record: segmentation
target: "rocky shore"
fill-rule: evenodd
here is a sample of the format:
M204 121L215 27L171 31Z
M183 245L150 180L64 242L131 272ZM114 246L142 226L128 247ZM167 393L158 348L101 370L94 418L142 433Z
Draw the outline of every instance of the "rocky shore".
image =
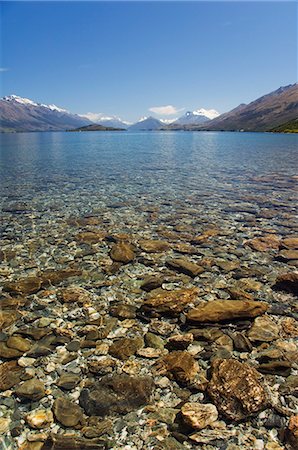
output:
M213 202L205 209L205 196L198 201L193 197L173 205L164 201L128 204L119 201L97 209L91 197L92 212L73 215L65 202L65 209L53 204L47 215L35 204L6 201L2 207L2 217L7 225L3 225L0 252L1 309L0 360L0 448L28 450L79 450L116 449L131 450L228 449L282 450L298 448L298 305L298 228L288 210L288 202L269 200L265 196L255 194L235 201L224 201L212 216ZM280 179L281 188L292 186L292 182ZM82 212L87 193L80 198Z

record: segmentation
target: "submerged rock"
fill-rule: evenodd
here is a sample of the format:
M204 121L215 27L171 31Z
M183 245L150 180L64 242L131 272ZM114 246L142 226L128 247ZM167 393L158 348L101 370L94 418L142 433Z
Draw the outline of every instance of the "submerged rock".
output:
M198 296L198 288L190 288L188 289L181 289L174 291L164 291L150 297L145 300L143 304L141 309L146 312L150 313L154 312L163 314L176 315L180 314L184 310L186 306L193 302Z
M298 271L294 271L296 272L290 272L282 274L277 277L274 285L273 288L277 290L282 290L288 292L290 292L296 295L298 295Z
M100 382L87 389L83 389L80 396L80 404L88 415L96 415L103 416L114 413L125 414L136 409L149 402L154 386L153 378L147 377L134 377L124 374L119 375L109 376L104 376Z
M170 246L167 242L159 240L140 240L138 244L142 251L149 253L157 253L167 251L170 247Z
M202 273L206 270L203 267L191 261L189 261L183 258L178 258L176 259L172 259L167 261L167 266L170 268L194 278L201 273Z
M125 264L129 263L133 261L135 257L134 247L129 243L122 241L117 242L119 243L114 244L110 252L110 256L113 261L120 262Z
M58 397L55 401L53 407L53 412L57 420L63 425L67 427L74 427L81 423L83 419L83 413L82 409L78 405L63 397Z
M230 419L237 421L246 419L246 417L257 413L267 407L267 397L265 391L260 382L261 375L252 367L245 363L241 363L236 360L231 359L227 360L215 359L212 363L212 377L207 389L208 393L220 412Z
M198 306L188 312L187 317L188 321L205 322L218 322L228 320L244 318L253 318L266 312L269 306L266 302L243 300L215 300Z
M26 417L26 421L31 428L36 429L41 429L50 426L53 422L53 415L51 410L39 409L41 410L35 410L30 412Z
M279 337L279 327L270 317L266 316L262 316L256 318L251 328L248 333L248 338L252 341L271 342Z
M161 358L156 362L155 367L156 372L160 375L165 375L169 376L179 382L186 383L192 382L199 371L199 367L197 362L191 354L185 351L174 351Z
M23 278L18 280L4 283L3 289L14 294L28 295L33 294L37 292L41 289L42 283L42 279L41 279L37 277L26 277L28 278Z
M44 383L39 380L35 378L33 378L27 381L26 381L15 390L16 395L21 398L23 399L27 399L35 401L39 400L45 396L45 387Z
M210 403L206 404L194 403L185 403L181 410L182 417L185 423L195 429L199 430L205 428L215 422L218 418L218 414L216 406Z
M131 338L125 338L125 337L117 340L111 345L109 349L109 353L113 356L122 360L126 360L127 359L131 356L135 354L138 350L144 346L144 342L142 338L141 337Z

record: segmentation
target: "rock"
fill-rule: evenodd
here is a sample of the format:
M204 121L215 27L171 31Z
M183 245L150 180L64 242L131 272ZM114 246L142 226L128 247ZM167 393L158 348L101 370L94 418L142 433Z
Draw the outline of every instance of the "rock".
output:
M148 292L150 291L158 288L161 287L164 281L164 279L165 278L153 275L151 276L146 277L140 287L143 290Z
M0 435L7 434L9 430L10 423L10 419L8 418L0 417ZM0 442L1 444L1 439Z
M145 342L148 347L157 349L162 350L164 349L164 343L163 339L156 335L152 333L148 332L144 337L145 338Z
M71 303L76 302L82 304L86 303L86 304L90 303L90 302L92 298L92 294L88 291L78 286L73 285L66 288L60 290L58 294L58 299L64 303Z
M185 423L191 427L197 430L203 429L215 422L218 418L218 414L216 406L210 403L206 404L194 403L185 403L182 407L181 411L182 417Z
M31 342L27 339L22 338L21 336L13 335L14 336L10 336L6 343L7 347L18 350L19 351L23 353L24 353L30 350L31 346Z
M67 269L57 270L51 270L51 269L43 271L40 275L42 282L43 287L50 285L57 285L70 278L76 277L82 275L82 271L78 269L68 268Z
M216 322L244 318L252 318L262 314L268 309L268 303L258 301L230 300L214 300L199 306L189 311L187 315L187 320L198 322Z
M142 338L141 337L131 338L125 338L125 337L119 339L112 344L109 349L109 353L113 356L119 359L124 360L128 359L131 356L135 354L138 350L144 346L144 342Z
M10 359L14 359L19 357L23 355L24 352L22 352L16 349L8 347L6 343L7 342L0 342L0 357L3 358Z
M16 395L21 398L23 399L27 399L35 401L39 400L45 396L45 388L44 383L39 380L35 378L33 378L27 381L26 381L15 390Z
M172 336L168 339L167 346L171 351L173 349L178 350L184 350L193 342L194 338L192 333L185 333L187 334L176 335Z
M296 272L290 272L282 274L277 277L274 285L273 288L277 290L282 290L288 292L290 292L296 295L298 295L298 271L294 271Z
M294 415L290 417L289 423L285 433L285 438L286 442L290 445L293 450L296 450L298 447L298 415Z
M71 390L75 388L79 383L81 379L80 377L74 374L69 373L65 373L60 376L56 383L58 387L59 387L66 390Z
M281 250L278 256L281 259L287 262L287 261L298 260L298 250Z
M142 311L150 313L151 312L162 313L172 315L178 315L184 310L186 306L193 302L198 296L198 288L190 288L188 289L181 289L174 291L164 291L146 299L143 304L141 308Z
M185 351L174 351L161 358L156 362L155 366L155 370L158 375L165 375L173 378L177 381L183 383L188 383L193 381L199 370L198 364L194 358L191 354Z
M41 289L42 284L42 280L40 278L36 277L26 277L28 278L23 278L15 281L9 282L4 283L3 287L4 291L6 291L10 292L14 294L27 295L33 294L37 292Z
M216 263L217 266L223 270L223 271L228 272L232 271L238 268L240 264L238 263L240 262L233 260L235 261L225 261L217 260Z
M235 349L240 352L251 352L253 348L252 344L251 343L247 337L244 334L240 333L233 333L232 336L233 341Z
M156 253L163 252L169 250L170 246L167 242L159 240L140 240L138 244L142 251L149 253Z
M94 415L105 416L105 415L114 413L125 414L141 407L149 402L154 386L153 378L147 377L134 377L124 374L118 375L106 376L98 383L94 384L90 389L83 389L80 396L80 403L81 405L89 416Z
M121 320L128 319L132 319L136 317L136 307L131 305L122 304L118 304L116 305L111 307L110 310L110 315L111 315L120 319Z
M105 442L100 439L88 439L82 438L76 435L68 436L70 435L56 434L51 434L46 441L41 450L106 450L106 446Z
M296 395L294 396L298 397L298 375L292 375L288 376L284 383L281 384L279 390L282 394L289 395L287 394Z
M228 441L228 439L232 437L236 434L236 430L231 430L233 431L222 429L217 430L215 429L205 429L198 432L190 435L189 438L195 442L202 444L209 444L207 443L213 444L213 441L222 440ZM233 447L229 445L228 447L224 446L220 448L226 448L230 450L237 450L240 448L237 446Z
M110 252L110 256L112 260L118 262L126 264L131 262L134 260L135 256L134 248L132 244L125 242L121 241L115 244L114 244Z
M0 330L4 331L4 330L8 328L15 323L20 316L20 315L17 311L11 310L4 310L6 311L1 310L1 303L0 305Z
M241 363L236 360L230 359L229 360L215 359L212 363L212 377L207 388L208 393L220 412L228 418L237 421L245 419L249 416L259 412L267 407L267 399L265 391L260 382L260 374L252 367L245 363Z
M251 341L270 342L278 338L279 336L279 327L270 317L266 316L262 316L256 318L251 328L248 333L248 336Z
M290 375L292 366L291 362L287 361L271 361L269 362L260 364L257 368L259 372L266 374L272 374L287 377Z
M99 437L105 434L109 434L112 432L113 428L113 423L110 419L102 420L94 416L92 417L91 417L88 424L89 426L84 427L81 431L84 436L85 437L89 439Z
M259 238L255 238L247 241L246 242L245 244L249 246L254 250L262 252L265 252L274 249L274 250L278 250L280 245L280 240L277 236L273 234L270 234Z
M95 244L100 242L106 237L106 233L105 232L91 231L84 231L79 233L75 236L75 240L79 242L82 242L86 244Z
M51 410L39 409L41 410L35 410L26 415L25 419L29 426L34 429L40 429L48 427L53 423L53 415Z
M201 273L205 271L205 269L201 266L191 261L189 261L183 258L179 258L175 259L172 259L167 261L166 263L168 267L177 271L185 274L193 278L194 278Z
M24 368L20 367L16 361L8 361L10 362L5 362L1 364L0 365L0 391L5 391L13 387L18 384L21 380L21 377L24 372Z
M281 241L281 245L280 246L284 248L294 249L298 249L298 237L288 237L290 238L286 238Z
M64 397L59 397L54 401L53 408L53 412L55 417L60 423L66 427L75 427L83 422L83 412L80 406L72 402Z
M105 357L98 360L96 360L88 362L88 368L90 372L96 374L101 375L105 375L112 372L114 368L117 365L116 360L110 357Z

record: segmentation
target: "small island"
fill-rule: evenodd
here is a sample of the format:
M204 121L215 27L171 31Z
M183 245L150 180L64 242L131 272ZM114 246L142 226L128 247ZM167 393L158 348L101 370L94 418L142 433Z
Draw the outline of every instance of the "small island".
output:
M76 132L95 131L125 131L125 129L121 128L107 127L102 125L96 124L90 124L92 125L83 126L78 128L67 130L67 131L72 132Z

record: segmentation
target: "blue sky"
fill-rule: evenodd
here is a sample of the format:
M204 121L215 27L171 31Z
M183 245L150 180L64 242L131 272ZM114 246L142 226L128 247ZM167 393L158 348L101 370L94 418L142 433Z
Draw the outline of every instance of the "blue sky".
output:
M17 94L44 103L53 103L78 113L92 112L118 116L133 121L144 115L150 115L150 108L172 105L173 109L164 110L173 114L154 116L172 118L181 115L183 111L201 108L216 109L220 112L227 111L243 102L248 102L283 85L294 83L297 77L297 3L291 2L121 2L1 2L1 95Z

